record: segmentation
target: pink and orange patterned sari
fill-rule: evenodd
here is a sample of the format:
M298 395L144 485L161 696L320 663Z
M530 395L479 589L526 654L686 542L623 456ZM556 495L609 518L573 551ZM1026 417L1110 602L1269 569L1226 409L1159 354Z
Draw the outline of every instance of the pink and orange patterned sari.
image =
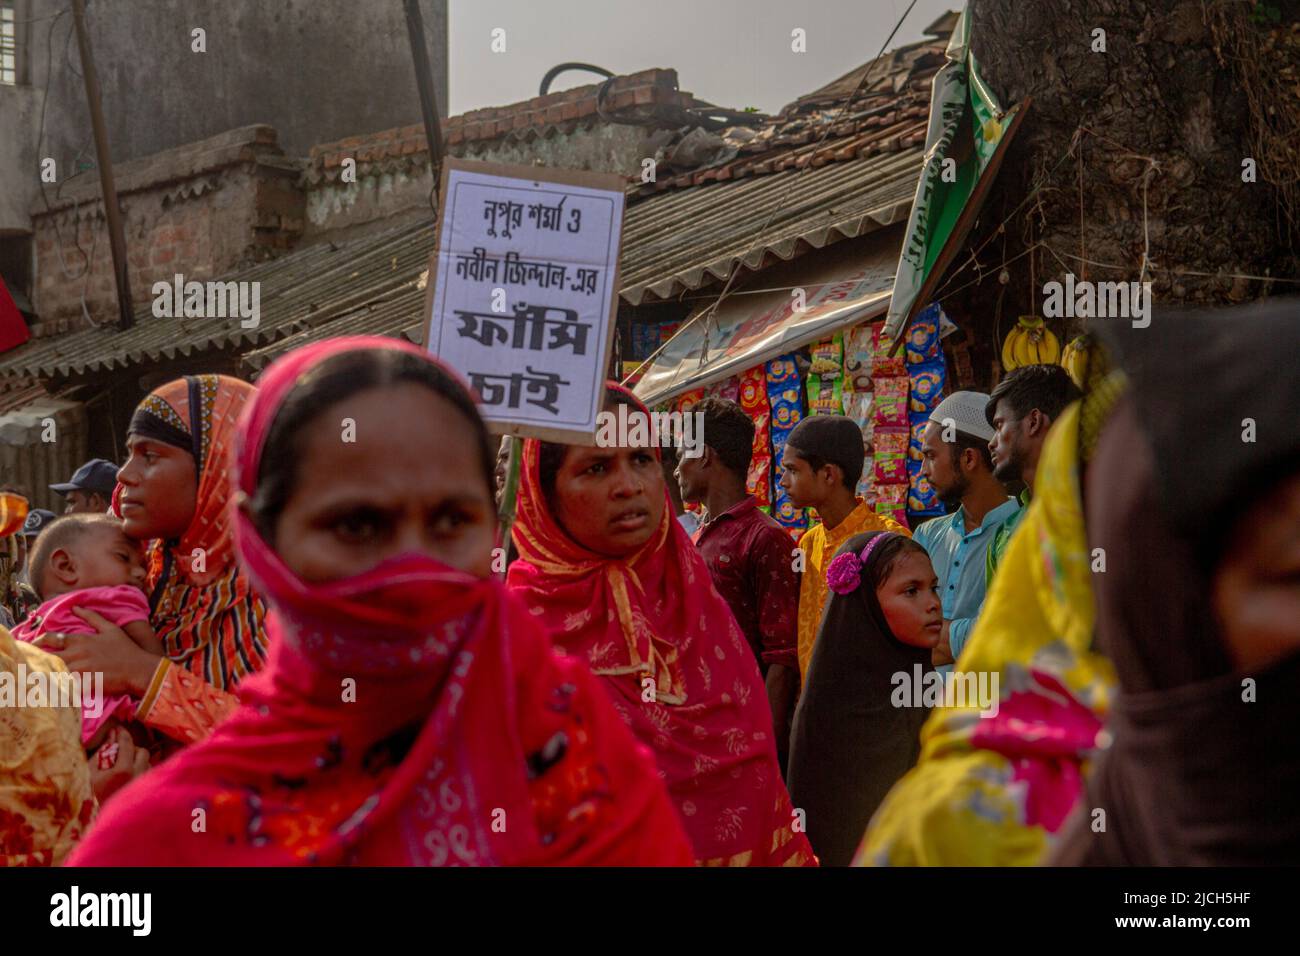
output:
M636 554L618 561L584 549L563 530L549 509L540 479L540 442L525 442L514 541L521 557L510 566L507 583L546 626L558 647L590 665L637 739L651 749L694 847L697 862L704 865L812 865L816 861L780 775L767 696L754 657L728 606L714 588L705 563L667 505L654 535Z

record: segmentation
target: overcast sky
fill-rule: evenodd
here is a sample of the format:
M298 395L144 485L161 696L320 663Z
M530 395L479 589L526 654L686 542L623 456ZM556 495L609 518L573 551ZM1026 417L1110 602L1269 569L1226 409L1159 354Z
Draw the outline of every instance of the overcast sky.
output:
M656 67L677 69L680 88L716 105L738 109L753 106L770 113L874 57L910 0L566 0L449 0L450 111L454 115L478 108L508 104L535 97L546 70L566 60L590 63L622 75ZM924 29L947 10L960 8L962 0L918 0L890 46L921 40ZM563 74L551 85L552 92L598 81L594 74L574 71ZM806 31L806 53L791 52L791 32L798 27ZM492 52L493 29L504 29L506 52Z

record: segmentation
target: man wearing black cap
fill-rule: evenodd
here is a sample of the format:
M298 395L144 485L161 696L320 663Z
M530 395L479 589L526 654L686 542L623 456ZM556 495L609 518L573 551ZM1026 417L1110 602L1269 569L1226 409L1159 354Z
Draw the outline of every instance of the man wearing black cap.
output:
M31 547L43 528L57 517L54 513L45 509L33 509L28 514L22 529L18 537L18 546L19 556L17 564L17 571L25 577L26 559Z
M108 512L117 480L118 467L105 459L92 459L76 470L69 482L50 485L52 490L66 497L67 503L64 514L85 513L103 513Z
M53 512L43 509L33 509L28 514L21 532L16 536L18 556L15 568L16 579L13 591L13 614L15 623L22 623L28 613L40 604L40 599L30 584L27 561L29 555L37 537L45 527L57 517Z

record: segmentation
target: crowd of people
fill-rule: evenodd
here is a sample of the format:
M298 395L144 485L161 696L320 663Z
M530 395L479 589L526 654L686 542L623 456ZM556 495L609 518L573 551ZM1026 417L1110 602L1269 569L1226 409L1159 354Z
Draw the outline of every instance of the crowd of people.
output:
M4 540L0 675L73 673L102 680L102 699L66 706L0 706L0 863L12 865L713 865L722 866L1262 863L1300 860L1293 684L1300 671L1300 437L1294 305L1278 301L1225 313L1188 314L1109 337L1110 367L1096 367L1082 391L1059 365L1030 365L1005 374L989 394L958 390L938 404L923 435L923 473L951 512L908 531L855 494L866 460L861 430L846 416L809 416L788 435L780 482L791 501L819 519L797 542L745 492L755 424L735 402L702 400L703 447L694 458L654 445L522 443L511 540L500 540L504 461L463 379L415 346L383 338L335 338L287 353L252 384L221 375L186 376L150 392L131 418L124 466L95 459L54 489L68 501L64 517L34 509ZM605 407L649 414L633 393L609 383Z

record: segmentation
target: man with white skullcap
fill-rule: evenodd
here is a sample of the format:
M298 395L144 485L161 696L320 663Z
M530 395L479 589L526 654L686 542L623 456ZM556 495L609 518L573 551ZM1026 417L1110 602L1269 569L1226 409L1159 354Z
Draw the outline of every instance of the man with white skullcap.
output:
M971 391L958 391L943 400L932 413L922 437L922 473L944 504L957 510L948 515L925 522L915 530L914 539L928 551L940 585L944 624L939 645L934 649L933 662L947 671L961 653L985 597L985 553L998 527L1018 511L1017 503L993 474L989 443L994 433L985 416L989 395Z

